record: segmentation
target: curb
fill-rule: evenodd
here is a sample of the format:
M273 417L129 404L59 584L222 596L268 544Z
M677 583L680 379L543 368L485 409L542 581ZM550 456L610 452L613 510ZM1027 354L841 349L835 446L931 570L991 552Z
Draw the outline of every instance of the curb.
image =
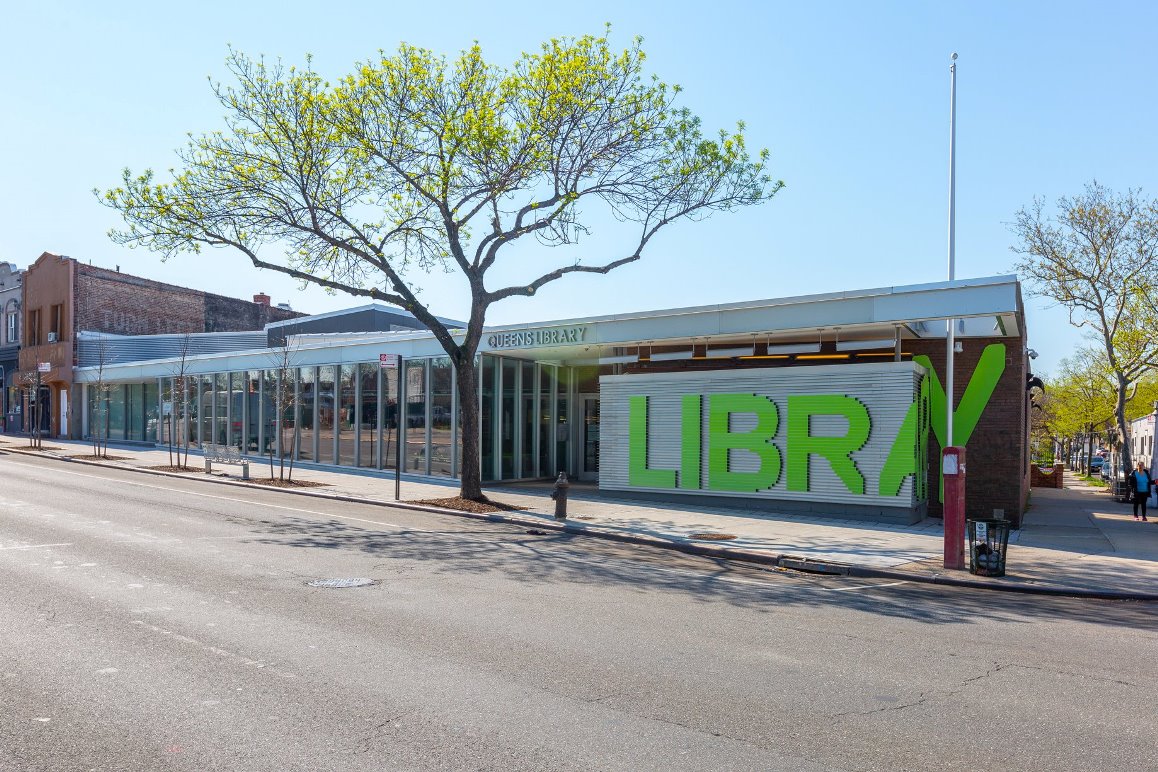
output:
M676 541L649 536L622 532L572 522L544 520L499 513L476 513L399 501L384 501L341 494L329 494L318 491L270 488L234 479L183 474L49 454L47 457L64 462L101 467L165 477L196 480L249 489L274 490L283 493L326 500L447 515L481 521L554 531L562 534L587 536L616 542L664 549L707 558L744 562L805 573L900 580L916 583L1043 596L1083 598L1119 601L1158 601L1158 593L1093 590L1041 584L1031 585L996 584L943 574L922 574L893 569L884 569L770 553ZM45 452L2 446L0 451L41 458L46 456Z

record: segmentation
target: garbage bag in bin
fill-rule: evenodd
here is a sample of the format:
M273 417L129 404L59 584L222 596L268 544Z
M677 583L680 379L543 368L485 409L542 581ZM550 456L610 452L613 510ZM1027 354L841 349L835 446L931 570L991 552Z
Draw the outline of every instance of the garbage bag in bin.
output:
M1006 557L1010 525L1010 521L997 519L988 519L984 520L967 520L967 533L969 545L970 573L982 576L1000 577L1006 574Z

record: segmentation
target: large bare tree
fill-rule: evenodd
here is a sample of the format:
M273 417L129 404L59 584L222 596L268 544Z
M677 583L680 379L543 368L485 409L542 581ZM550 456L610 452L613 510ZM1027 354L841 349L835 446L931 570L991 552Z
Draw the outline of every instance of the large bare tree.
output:
M1011 226L1018 243L1011 248L1021 256L1015 269L1029 280L1032 290L1066 307L1072 324L1085 330L1104 355L1115 388L1114 419L1123 444L1122 466L1128 470L1132 466L1125 409L1134 383L1158 364L1158 307L1158 202L1143 199L1138 189L1117 194L1094 181L1079 196L1058 198L1055 212L1047 210L1043 199L1035 199L1031 206L1020 210Z
M477 43L452 61L410 44L359 65L332 87L310 68L287 68L231 52L227 63L236 82L214 88L227 116L224 129L190 138L171 181L157 185L153 173L124 173L122 186L104 192L102 201L121 212L128 227L110 234L117 243L145 246L168 256L209 246L235 248L255 265L330 289L395 304L413 313L436 337L455 367L462 425L461 496L482 499L478 443L479 417L475 360L489 306L506 298L532 296L549 283L575 273L604 274L638 260L657 233L670 224L766 201L783 186L766 175L767 151L748 152L742 127L705 137L699 118L677 103L680 90L646 74L640 39L624 50L613 50L606 35L554 38L505 68L486 62ZM533 238L544 248L575 244L602 212L634 227L630 240L612 253L559 257L544 252L525 279L494 285L487 277L514 243ZM421 274L433 270L457 271L470 290L471 304L464 331L451 331L419 299Z

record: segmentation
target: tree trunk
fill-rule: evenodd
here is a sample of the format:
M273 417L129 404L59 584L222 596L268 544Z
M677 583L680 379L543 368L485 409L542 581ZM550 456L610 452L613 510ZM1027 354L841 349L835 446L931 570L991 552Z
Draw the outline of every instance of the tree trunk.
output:
M1129 384L1126 378L1119 373L1117 377L1117 400L1115 408L1115 413L1121 445L1121 467L1128 475L1132 467L1132 457L1125 415L1126 393Z
M478 384L473 351L466 351L464 347L459 356L454 358L461 425L460 429L462 444L462 451L459 466L461 479L460 494L462 498L474 500L483 500L479 443L480 437L480 408L478 398Z

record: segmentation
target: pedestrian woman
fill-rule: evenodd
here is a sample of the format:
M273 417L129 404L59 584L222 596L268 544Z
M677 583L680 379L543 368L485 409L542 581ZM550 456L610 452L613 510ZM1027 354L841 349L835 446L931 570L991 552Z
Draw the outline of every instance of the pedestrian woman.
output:
M1133 513L1135 521L1139 519L1139 507L1141 507L1141 521L1147 521L1147 501L1149 497L1151 488L1154 484L1143 462L1138 462L1136 471L1132 474L1130 479L1133 496Z

